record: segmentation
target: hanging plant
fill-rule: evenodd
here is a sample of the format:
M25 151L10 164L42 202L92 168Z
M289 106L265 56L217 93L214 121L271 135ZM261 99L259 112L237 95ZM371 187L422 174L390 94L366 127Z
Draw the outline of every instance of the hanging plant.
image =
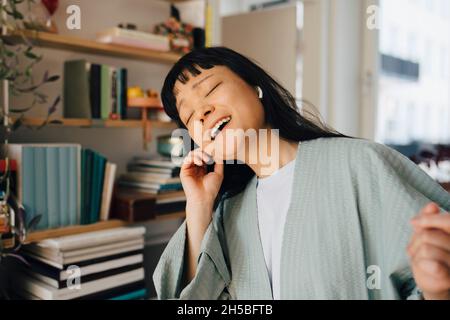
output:
M2 234L0 232L0 269L4 259L9 257L24 260L16 253L26 238L27 233L38 223L40 217L32 220L27 226L24 221L26 213L21 203L18 202L10 192L10 181L11 175L9 170L8 145L10 134L22 126L25 115L28 111L38 107L43 107L47 109L47 115L42 123L36 130L40 129L52 122L49 117L56 111L60 101L60 96L50 100L43 90L46 85L59 80L59 75L51 75L46 70L42 76L36 76L33 72L34 67L42 60L42 55L35 52L33 44L24 31L26 26L25 19L27 13L36 1L32 0L3 0L0 9L0 23L1 27L0 48L0 81L2 85L2 95L3 99L0 103L0 137L2 144L0 151L0 157L5 163L5 171L0 173L0 186L4 186L4 190L0 190L0 213L14 218L8 220L10 224L9 232L13 235L15 245L11 248L5 248L1 240ZM16 106L9 108L9 97L27 97L28 104ZM54 1L45 1L45 5L51 10L56 9Z

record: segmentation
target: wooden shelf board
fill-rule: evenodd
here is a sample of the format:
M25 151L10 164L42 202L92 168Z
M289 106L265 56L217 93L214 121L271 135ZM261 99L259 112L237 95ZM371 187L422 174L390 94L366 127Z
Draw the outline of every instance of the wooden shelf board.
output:
M112 120L90 119L75 119L67 118L63 119L57 118L56 118L50 120L57 120L62 123L47 124L50 126L57 126L80 127L98 127L121 128L142 128L143 125L142 120ZM173 122L168 122L149 120L151 128L175 128L176 124ZM46 120L43 118L25 117L22 124L29 126L40 126ZM13 118L14 121L18 118Z
M45 48L49 48L56 49L73 51L82 53L103 55L108 56L131 59L172 64L178 61L181 56L179 54L171 52L161 52L145 49L122 46L102 43L91 40L71 36L26 30L4 36L10 41L14 43L25 43L21 33L35 45Z
M157 215L155 219L153 220L158 221L174 219L184 218L186 217L186 213L183 211L181 212L169 213L165 214ZM151 219L150 221L152 221Z
M47 230L37 231L29 233L25 242L25 243L29 243L44 240L44 239L78 234L102 230L119 227L127 225L127 222L119 220L109 220L107 221L102 221L97 223L86 225L79 225Z
M70 226L61 228L51 229L39 231L30 232L26 239L25 244L41 241L46 239L59 237L78 234L103 230L125 226L132 224L126 221L114 219L114 220L103 221L92 224L86 225L82 225ZM174 219L178 219L185 218L185 211L165 214L156 216L154 219L148 220L148 222L155 221L155 222L160 221ZM5 246L9 244L9 240L4 242Z
M88 225L80 225L65 227L61 228L38 231L31 232L24 243L25 244L41 241L46 239L91 232L126 226L132 223L120 220L110 220ZM180 219L185 218L185 212L177 212L175 213L166 214L158 216L154 219L149 220L148 222L154 221L155 222L168 220L173 219ZM12 246L11 239L0 240L3 241L4 248L8 248Z

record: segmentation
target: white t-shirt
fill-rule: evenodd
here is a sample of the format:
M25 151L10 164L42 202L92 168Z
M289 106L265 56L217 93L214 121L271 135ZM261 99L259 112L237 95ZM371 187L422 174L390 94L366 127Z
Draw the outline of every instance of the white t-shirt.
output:
M280 272L281 252L283 233L287 213L290 203L295 162L295 159L278 170L270 176L258 180L257 187L257 199L258 221L260 236L264 253L265 261L272 287L273 298L277 300L280 299Z

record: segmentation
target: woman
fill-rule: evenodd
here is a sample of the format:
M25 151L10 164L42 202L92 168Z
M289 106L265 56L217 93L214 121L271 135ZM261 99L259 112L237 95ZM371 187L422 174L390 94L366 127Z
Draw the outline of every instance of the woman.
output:
M161 257L153 277L159 299L404 299L409 298L448 299L450 286L450 215L439 214L440 210L450 210L450 195L405 157L385 146L360 139L349 138L308 119L299 112L293 97L261 68L245 57L227 48L217 47L196 50L182 57L173 67L167 76L162 91L163 104L167 113L187 130L198 147L184 159L180 175L187 199L186 220L172 238Z

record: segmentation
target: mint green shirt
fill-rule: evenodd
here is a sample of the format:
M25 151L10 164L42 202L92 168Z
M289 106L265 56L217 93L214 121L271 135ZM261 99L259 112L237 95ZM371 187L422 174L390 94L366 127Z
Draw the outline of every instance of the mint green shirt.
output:
M412 234L412 229L409 221L429 202L435 202L445 211L450 211L450 195L417 166L401 154L383 145L360 139L338 138L322 138L300 143L296 158L292 193L283 233L280 268L280 299L412 299L420 297L411 272L406 248ZM257 220L256 181L254 176L243 192L222 202L213 215L213 220L204 236L195 277L187 286L183 287L184 256L186 236L186 223L182 225L169 242L157 266L153 278L159 299L272 299L272 293L264 257Z

